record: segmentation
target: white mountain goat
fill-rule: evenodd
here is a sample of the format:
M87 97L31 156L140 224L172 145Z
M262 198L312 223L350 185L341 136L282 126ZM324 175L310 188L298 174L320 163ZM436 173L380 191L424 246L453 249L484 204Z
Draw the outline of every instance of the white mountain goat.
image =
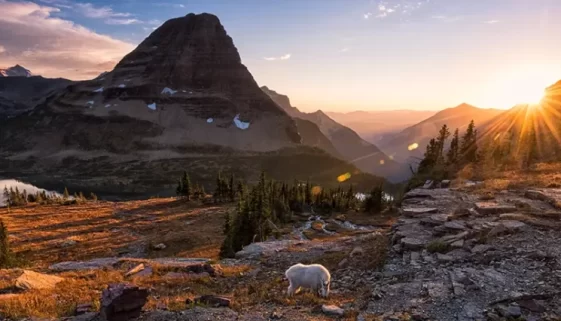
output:
M290 283L287 293L289 297L298 292L300 288L307 288L312 290L317 294L323 297L327 297L329 293L330 281L331 277L329 271L324 266L317 264L306 265L298 263L290 267L284 274Z

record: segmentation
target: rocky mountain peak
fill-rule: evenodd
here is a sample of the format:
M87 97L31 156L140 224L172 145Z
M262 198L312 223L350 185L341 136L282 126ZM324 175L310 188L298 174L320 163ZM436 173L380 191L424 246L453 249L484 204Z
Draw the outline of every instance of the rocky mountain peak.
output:
M14 66L9 68L4 69L0 69L0 77L29 77L33 76L33 75L30 70L27 69L18 64Z

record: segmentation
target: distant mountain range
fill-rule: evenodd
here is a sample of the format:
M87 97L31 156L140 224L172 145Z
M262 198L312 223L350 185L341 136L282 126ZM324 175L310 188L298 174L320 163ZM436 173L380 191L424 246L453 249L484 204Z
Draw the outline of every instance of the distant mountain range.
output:
M431 138L435 137L442 126L446 124L452 133L457 127L461 131L465 129L471 120L474 120L476 127L482 125L493 118L504 112L504 110L492 109L483 109L464 103L452 108L445 109L422 121L401 131L397 134L388 136L379 141L380 148L386 153L399 161L410 163L423 156L426 146Z
M376 145L382 141L406 128L434 115L438 111L418 110L388 110L386 111L353 111L344 113L338 112L325 112L329 117L343 125L353 129L364 139Z
M323 142L323 146L317 146L328 151L335 156L347 160L362 170L376 175L385 177L396 182L402 181L408 178L410 173L405 166L396 162L385 154L377 147L361 138L356 132L330 118L327 114L320 110L313 113L303 113L297 108L291 105L288 96L281 94L265 86L260 88L266 93L281 107L290 115L294 118L300 121L305 120L315 124L319 130L314 129L314 136L319 136L320 133L324 135L331 144L329 147L325 139L317 140ZM332 145L337 153L332 153Z
M0 78L5 77L30 77L34 75L27 69L19 65L15 65L15 66L8 68L4 69L0 69Z

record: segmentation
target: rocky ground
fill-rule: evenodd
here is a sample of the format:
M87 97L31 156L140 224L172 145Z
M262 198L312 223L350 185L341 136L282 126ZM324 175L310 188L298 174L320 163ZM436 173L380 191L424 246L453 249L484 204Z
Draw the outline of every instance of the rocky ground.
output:
M118 320L120 313L127 313L139 320L153 321L166 320L351 320L561 320L561 309L558 305L561 295L560 201L561 189L507 190L494 193L480 193L472 190L477 184L462 188L417 189L405 194L400 217L391 228L374 227L378 224L353 225L342 216L329 219L313 217L304 230L297 228L291 234L275 241L251 244L236 254L236 258L217 261L203 259L106 257L85 261L61 262L52 265L40 275L26 272L11 272L17 288L59 287L70 274L82 278L93 273L108 273L104 284L98 284L98 305L76 305L76 316L63 320ZM332 273L331 295L328 299L317 298L310 293L303 293L291 298L284 296L288 284L283 278L284 270L296 262L324 264ZM180 306L165 298L171 289L184 300Z

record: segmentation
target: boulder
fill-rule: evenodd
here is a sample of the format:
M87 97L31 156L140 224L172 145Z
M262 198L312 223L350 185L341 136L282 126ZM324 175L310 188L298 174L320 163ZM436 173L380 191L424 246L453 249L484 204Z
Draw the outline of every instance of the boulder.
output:
M118 284L111 284L103 291L101 301L100 315L102 320L111 321L126 321L140 316L143 307L147 301L148 294L148 290L136 286L131 284L120 283Z
M489 250L492 249L492 246L485 244L477 244L479 245L475 245L471 250L471 252L476 254L483 253L484 253Z
M321 309L324 314L334 316L343 316L344 314L344 310L341 308L337 306L333 305L322 305Z
M152 249L155 250L162 250L166 249L167 246L165 244L161 243L153 245L152 244Z
M113 267L116 264L121 260L116 257L109 257L107 258L99 258L88 261L70 261L57 263L50 266L49 265L49 269L55 271L70 271L89 270L93 270Z
M28 270L24 270L22 275L17 278L15 282L15 287L22 290L43 289L54 289L57 283L62 282L64 279L60 277L56 276L39 273Z
M194 299L195 304L203 304L208 305L214 307L229 307L231 302L231 300L227 298L213 295L204 295Z
M423 186L423 189L429 189L434 188L435 184L436 183L432 180L427 180Z

